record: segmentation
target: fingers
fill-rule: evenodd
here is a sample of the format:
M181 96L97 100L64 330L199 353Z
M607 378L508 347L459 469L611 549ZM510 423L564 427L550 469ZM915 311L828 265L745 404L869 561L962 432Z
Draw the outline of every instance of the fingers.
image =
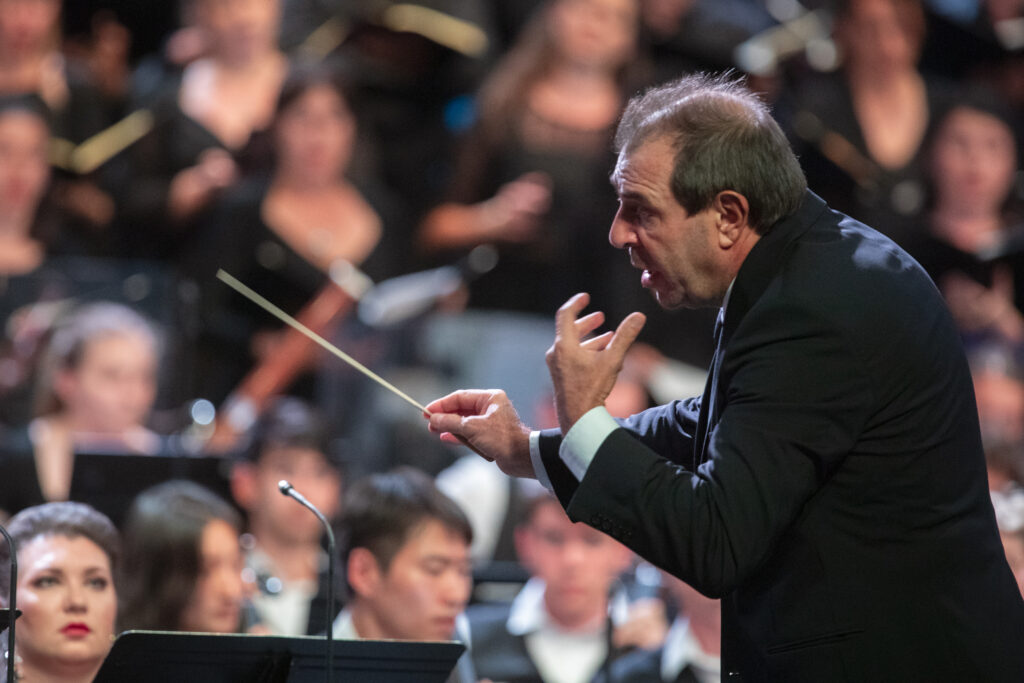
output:
M586 293L579 293L570 298L567 302L560 307L555 316L555 323L556 337L578 343L580 338L577 332L576 325L577 319L584 308L589 304L590 296Z
M454 414L432 413L429 418L428 428L430 432L440 434L450 433L454 439L463 431L463 418ZM443 439L444 440L450 441L450 439Z
M613 333L609 331L585 341L581 345L583 349L598 351L603 350L607 347L609 342L613 337Z
M478 413L481 405L486 403L494 394L494 392L477 390L459 390L451 393L430 403L425 407L430 414L441 413L446 413L459 415L474 414Z
M577 338L582 339L602 325L606 319L603 312L597 311L589 314L575 321L575 325L577 334Z

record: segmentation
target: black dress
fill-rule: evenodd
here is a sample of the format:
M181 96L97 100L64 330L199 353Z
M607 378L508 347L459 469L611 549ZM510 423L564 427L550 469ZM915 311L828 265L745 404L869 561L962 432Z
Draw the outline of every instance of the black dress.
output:
M254 366L250 349L253 336L259 332L281 329L282 325L252 303L216 279L217 269L223 269L269 299L293 316L328 282L327 275L299 254L264 222L262 210L270 183L267 177L249 179L224 196L202 219L199 230L202 237L183 260L183 275L197 285L201 323L199 354L194 384L195 395L207 398L219 404ZM394 243L394 230L389 228L397 218L389 212L389 204L371 191L366 199L381 216L383 226L381 240L360 269L375 281L398 274L404 245ZM312 396L312 384L299 381L298 393Z
M900 169L886 169L872 159L855 113L852 95L844 75L838 73L809 80L797 94L795 110L789 120L783 122L806 175L810 189L820 195L830 206L874 227L902 244L914 233L926 200L923 153L921 149ZM942 83L926 81L928 109L933 115L946 99L948 88Z
M528 141L521 132L525 118L534 117L540 125L565 139L582 134L541 118L537 113L526 111L517 116L509 115L505 134L501 140L490 139L479 127L467 140L448 200L462 204L474 204L493 196L501 186L529 172L542 172L551 179L551 204L535 237L524 244L500 243L498 266L470 286L470 307L536 313L549 316L572 295L589 288L608 275L604 268L612 251L607 242L607 229L615 210L615 194L607 180L614 161L610 146L612 129L584 134L591 138L571 147L541 147Z

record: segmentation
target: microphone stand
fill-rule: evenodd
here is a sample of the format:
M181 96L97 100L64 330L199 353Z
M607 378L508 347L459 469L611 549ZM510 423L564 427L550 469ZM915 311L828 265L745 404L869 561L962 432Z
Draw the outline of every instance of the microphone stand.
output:
M335 569L335 538L330 524L324 515L286 480L280 480L278 484L279 491L284 495L293 499L313 513L321 523L327 534L328 542L328 578L326 616L326 645L327 683L333 683L333 620Z
M7 542L10 554L10 575L9 604L6 611L8 619L7 658L7 682L15 683L15 623L18 613L16 609L17 569L17 559L15 543L5 528L0 524L0 531Z

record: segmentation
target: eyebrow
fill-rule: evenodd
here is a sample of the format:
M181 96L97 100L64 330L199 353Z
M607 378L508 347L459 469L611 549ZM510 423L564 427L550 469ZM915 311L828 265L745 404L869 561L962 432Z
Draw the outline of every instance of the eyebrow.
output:
M422 557L421 562L438 562L443 563L446 565L472 565L472 559L467 557L465 558L458 558L442 555L430 554Z
M629 200L645 204L650 204L648 197L644 194L635 190L630 190L619 194L619 198L625 200Z

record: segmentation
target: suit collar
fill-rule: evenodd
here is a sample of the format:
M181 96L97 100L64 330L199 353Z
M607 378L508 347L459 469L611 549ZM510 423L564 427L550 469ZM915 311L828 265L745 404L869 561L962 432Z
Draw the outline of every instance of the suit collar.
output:
M810 190L805 190L805 195L798 210L779 221L754 245L741 266L732 286L724 322L723 345L730 338L742 319L762 294L784 260L784 256L791 246L828 208L824 201Z

